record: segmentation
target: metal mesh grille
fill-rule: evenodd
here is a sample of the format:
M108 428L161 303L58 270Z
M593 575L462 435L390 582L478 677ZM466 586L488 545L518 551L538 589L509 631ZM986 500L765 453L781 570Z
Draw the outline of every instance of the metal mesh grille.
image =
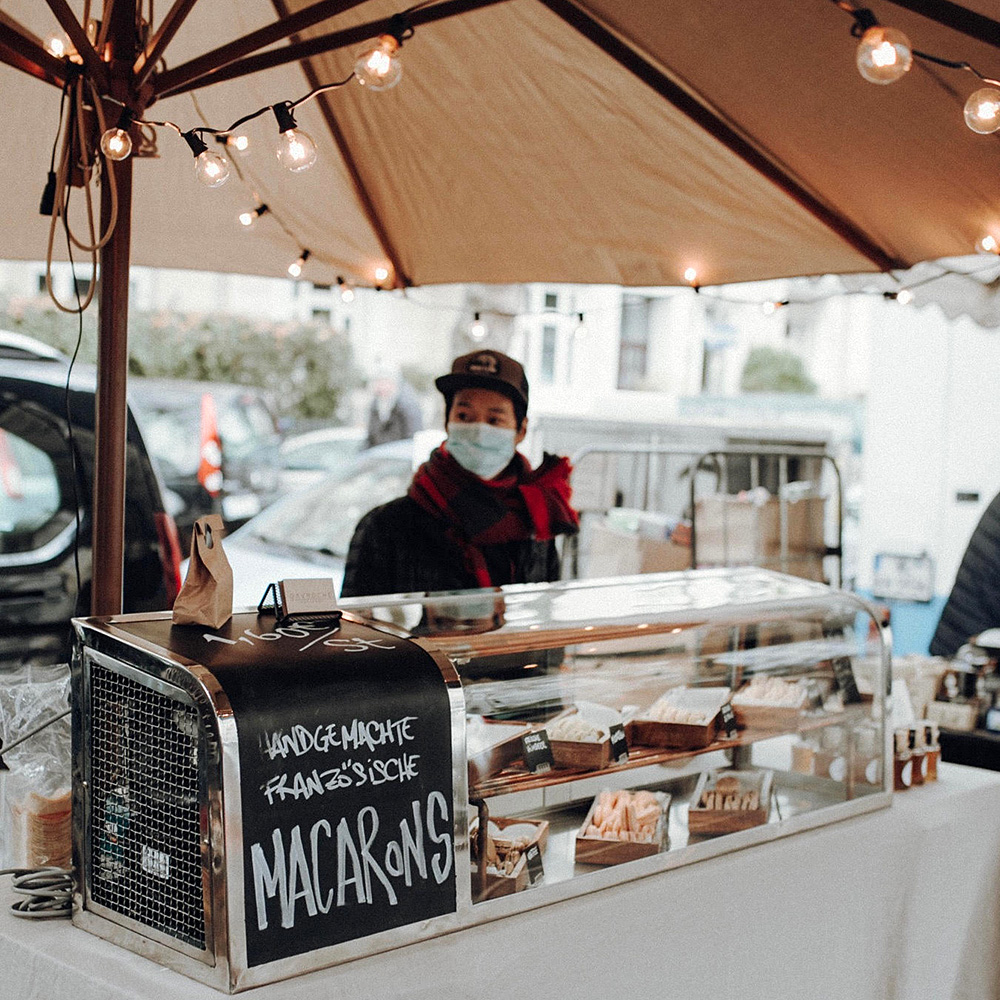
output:
M91 661L91 815L90 820L91 894L94 902L201 949L205 947L205 920L200 839L199 762L199 721L196 709Z

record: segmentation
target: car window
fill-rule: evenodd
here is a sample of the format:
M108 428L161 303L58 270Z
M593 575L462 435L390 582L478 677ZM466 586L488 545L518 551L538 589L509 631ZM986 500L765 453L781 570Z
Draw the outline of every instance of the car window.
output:
M148 407L141 411L143 436L149 451L156 457L165 476L169 479L196 474L200 463L200 410L195 406L190 409L163 409Z
M253 535L272 542L345 556L355 527L362 516L374 507L403 495L412 477L412 466L408 459L400 458L362 464L349 474L331 483L328 478L316 486L275 505L253 521Z
M310 442L283 449L283 464L286 468L294 470L322 470L333 471L342 466L359 451L359 440L350 438Z
M225 457L230 461L239 461L247 458L260 446L269 442L275 437L276 432L274 423L269 413L263 405L246 396L238 402L230 404L218 403L218 427Z
M65 505L59 470L50 455L18 433L0 428L0 553L30 552L41 547L66 526L72 518L72 499L68 497ZM51 440L61 450L65 450L58 437ZM25 432L30 433L30 422L25 425Z

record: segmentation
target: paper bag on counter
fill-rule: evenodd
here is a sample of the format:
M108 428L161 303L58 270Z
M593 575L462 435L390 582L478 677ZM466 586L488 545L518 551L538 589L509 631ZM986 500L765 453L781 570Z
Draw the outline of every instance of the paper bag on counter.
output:
M232 570L222 546L223 522L219 515L209 515L196 520L193 527L190 559L185 581L174 603L172 619L174 624L196 624L218 629L232 616L233 592L233 577Z

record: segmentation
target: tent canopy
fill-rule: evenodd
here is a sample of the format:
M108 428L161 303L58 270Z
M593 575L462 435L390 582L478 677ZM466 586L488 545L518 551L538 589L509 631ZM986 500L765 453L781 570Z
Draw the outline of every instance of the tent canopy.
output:
M270 111L244 126L251 150L224 188L206 190L194 180L190 150L169 128L157 129L157 158L135 160L131 260L146 265L282 275L303 248L311 251L304 277L326 283L340 276L362 284L557 281L646 285L683 283L689 267L702 285L801 274L883 270L968 252L986 232L1000 237L1000 142L974 133L963 122L963 102L981 84L972 74L918 60L899 83L879 87L862 79L855 66L854 18L831 0L772 0L766 6L718 0L450 0L416 7L410 14L414 32L399 52L405 71L398 87L378 94L351 82L297 108L295 117L320 147L316 167L294 176L279 165L272 150L279 131ZM391 0L316 2L309 0L179 0L151 28L176 28L146 82L153 95L146 118L221 129L259 107L302 97L316 86L348 77L356 57L402 6ZM36 79L0 68L14 136L37 136L39 141L5 143L10 214L0 233L0 258L44 258L48 221L36 214L59 112L59 92ZM987 0L959 6L934 0L880 1L874 11L880 22L904 30L917 50L969 63L986 76L1000 76L1000 27ZM83 4L11 0L0 5L0 56L11 54L18 25L41 38L60 28L52 11L83 13ZM250 233L242 232L236 216L257 202L270 208ZM285 29L305 24L290 40Z

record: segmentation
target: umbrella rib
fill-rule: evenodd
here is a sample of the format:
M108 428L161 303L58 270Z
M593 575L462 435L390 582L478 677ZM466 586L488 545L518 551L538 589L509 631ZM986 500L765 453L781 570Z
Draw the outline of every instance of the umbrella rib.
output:
M755 170L774 183L802 207L883 271L904 267L905 263L892 255L873 241L851 221L820 200L784 168L750 140L611 31L572 0L539 0L550 10L668 101Z
M215 71L207 71L192 81L178 83L172 72L163 74L157 85L157 98L169 97L192 89L221 82L356 44L389 31L392 26L390 17L376 20L234 61ZM413 8L407 16L411 26L415 27L511 0L446 0L429 7Z
M364 0L321 0L321 1L255 31L173 68L160 75L157 80L157 94L161 96L180 87L190 90L186 85L212 74L233 62L275 42L285 39L322 21L351 9Z
M135 90L141 88L155 69L157 63L198 0L175 0L174 4L165 16L154 36L137 58L133 68L135 76Z
M83 60L89 72L102 91L108 91L109 81L106 64L102 61L88 38L85 30L65 0L45 0L48 6L69 38L71 43Z
M62 86L65 78L64 63L50 54L31 33L14 19L0 11L0 61L16 69L56 86Z
M928 19L995 48L1000 48L1000 22L975 12L966 7L944 0L888 0L895 5L911 11Z
M396 249L378 213L334 114L325 95L320 95L317 102L328 128L348 171L368 221L393 268L393 279L396 286L408 287L413 283L404 270ZM315 88L320 86L316 72L307 60L302 60L301 67L310 87ZM273 6L281 18L287 14L286 0L272 0Z

